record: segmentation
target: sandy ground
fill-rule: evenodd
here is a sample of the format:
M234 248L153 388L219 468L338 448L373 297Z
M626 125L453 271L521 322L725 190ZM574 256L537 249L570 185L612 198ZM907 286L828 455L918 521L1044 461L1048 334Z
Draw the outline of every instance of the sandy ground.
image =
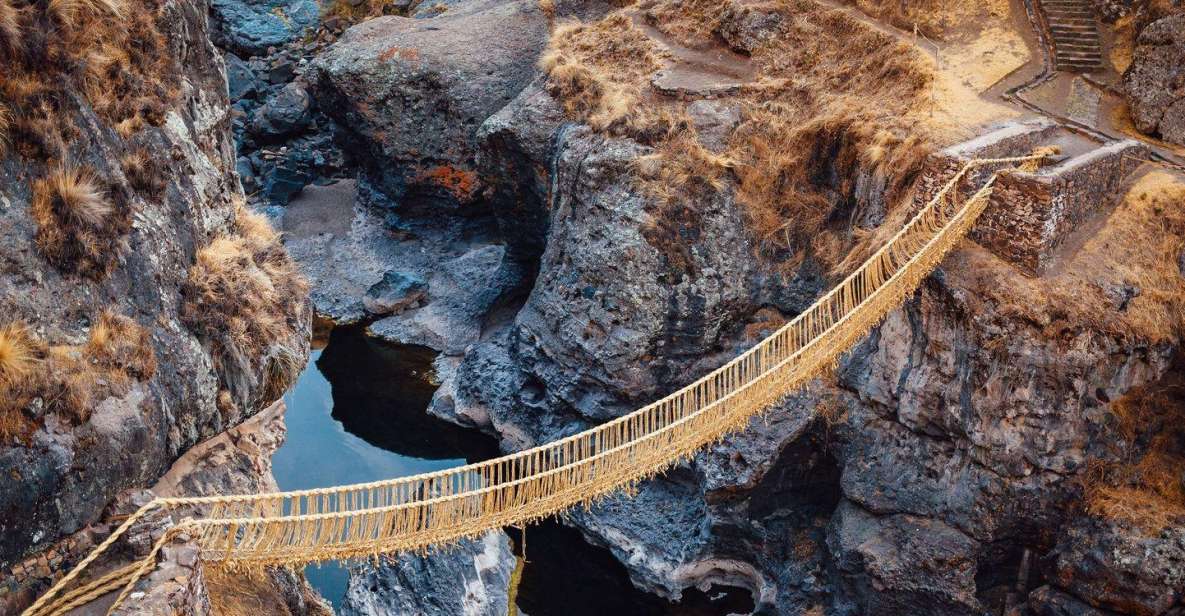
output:
M1033 56L1028 44L1017 28L1018 20L1028 19L1022 14L1018 16L1011 0L987 0L979 3L953 3L942 8L946 12L940 20L946 25L938 41L934 41L888 25L852 8L844 7L867 24L880 31L918 46L931 59L937 78L932 92L930 113L935 125L951 143L969 138L981 132L982 127L1021 115L1018 111L1002 103L989 100L984 95L991 87L1027 64ZM819 0L823 4L841 7L831 0Z

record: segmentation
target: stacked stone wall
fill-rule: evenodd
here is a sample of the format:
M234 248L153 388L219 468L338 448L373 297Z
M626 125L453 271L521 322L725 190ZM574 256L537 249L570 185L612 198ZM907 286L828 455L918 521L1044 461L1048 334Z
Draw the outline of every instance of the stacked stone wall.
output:
M1148 158L1145 149L1135 141L1123 141L1106 145L1056 166L1042 169L1035 173L1007 170L1001 174L987 208L972 235L973 239L1033 277L1042 274L1052 265L1056 251L1071 235L1091 219L1115 204L1125 180Z
M1134 140L1104 144L1086 153L1032 173L1015 170L1007 163L977 167L965 176L954 193L960 203L968 198L996 172L1001 171L988 206L972 234L973 239L1028 275L1037 276L1048 270L1057 250L1074 231L1114 203L1127 179L1147 158L1145 149ZM1010 124L996 131L936 153L925 165L916 200L917 208L932 199L967 162L976 159L1023 156L1054 140L1058 132L1067 130L1050 121L1041 119L1027 122Z

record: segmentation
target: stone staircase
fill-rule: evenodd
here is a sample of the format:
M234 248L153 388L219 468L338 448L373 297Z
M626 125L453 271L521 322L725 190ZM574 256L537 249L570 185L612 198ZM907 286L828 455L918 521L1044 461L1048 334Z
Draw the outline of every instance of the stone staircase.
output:
M1055 70L1083 73L1096 71L1102 69L1102 52L1099 34L1094 13L1088 0L1041 0L1040 4L1044 12L1051 31L1055 53Z

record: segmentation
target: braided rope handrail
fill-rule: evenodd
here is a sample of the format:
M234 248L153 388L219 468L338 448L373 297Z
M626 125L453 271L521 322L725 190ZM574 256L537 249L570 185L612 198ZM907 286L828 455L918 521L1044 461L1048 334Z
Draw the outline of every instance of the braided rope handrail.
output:
M594 500L663 471L746 424L754 416L814 378L847 351L911 293L972 226L985 207L997 174L956 209L947 198L973 167L1037 161L1046 155L972 160L964 165L899 231L856 270L796 318L747 351L697 381L627 415L569 437L495 459L431 473L383 481L280 493L155 499L127 518L111 535L24 612L24 616L57 616L124 585L112 612L153 564L165 541L185 531L197 540L203 562L227 567L292 565L365 557L450 543L500 527L527 523ZM146 558L63 593L85 570L139 519L156 508L192 516L172 526Z

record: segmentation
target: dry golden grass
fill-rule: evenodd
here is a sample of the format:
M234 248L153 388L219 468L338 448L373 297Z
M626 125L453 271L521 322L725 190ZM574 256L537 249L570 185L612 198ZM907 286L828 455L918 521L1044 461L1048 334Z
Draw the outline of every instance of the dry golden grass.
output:
M101 365L113 367L118 366L120 370L134 379L143 381L152 377L156 369L155 356L148 331L138 325L134 320L108 310L103 312L92 328L85 349L92 362Z
M116 206L100 185L94 173L86 169L60 165L51 170L47 176L34 181L31 214L37 225L36 242L43 255L59 269L98 278L106 274L123 256L131 223L130 208Z
M38 359L36 355L34 342L26 327L22 324L16 323L9 323L0 328L0 384L8 388L19 386L31 373Z
M159 199L164 193L166 186L163 172L157 160L142 149L138 149L121 157L120 165L129 183L136 191L153 199Z
M24 324L17 322L0 326L0 441L26 440L48 413L76 425L88 420L96 403L106 397L125 395L133 383L148 380L156 371L156 358L148 332L130 318L108 311L98 315L86 342L80 345L48 345L33 335ZM32 405L39 398L41 405Z
M199 250L183 290L182 318L188 327L209 346L219 372L228 381L223 384L239 400L255 403L269 403L290 385L302 367L295 361L297 355L289 345L296 343L306 309L307 283L281 245L279 237L264 217L239 206L232 232L218 237ZM248 401L245 394L258 383L258 399Z
M262 615L291 616L293 613L284 598L277 590L276 584L267 570L251 569L230 570L218 567L207 567L205 571L206 583L209 591L212 613L222 616L257 616ZM300 616L327 616L318 604L309 603L309 611Z
M1039 326L1044 337L1056 340L1086 329L1128 340L1154 344L1178 342L1185 333L1185 278L1179 273L1178 258L1185 245L1185 213L1179 205L1185 201L1185 180L1170 172L1156 171L1138 179L1102 224L1100 229L1040 279L1017 276L1014 269L985 250L972 245L948 258L944 266L967 292L968 300L989 305L982 312L995 311ZM1119 310L1112 290L1138 286L1140 292Z
M64 160L68 144L78 136L73 117L79 112L71 92L81 92L100 117L113 126L138 118L141 124L159 125L176 95L180 71L171 61L167 45L156 24L162 14L162 0L51 0L45 3L28 0L0 0L0 58L4 63L4 79L0 79L0 102L10 115L8 138L22 155L33 158Z
M74 29L86 23L89 18L104 17L118 19L123 17L128 8L125 0L47 0L47 12L66 28Z
M1112 404L1111 411L1115 419L1115 428L1123 454L1119 461L1108 463L1093 461L1084 477L1087 510L1092 514L1128 522L1150 534L1159 533L1164 527L1185 522L1185 367L1179 366L1167 378L1158 383L1135 390Z
M871 28L846 13L828 9L810 0L767 0L757 8L781 13L787 32L751 55L758 70L757 79L727 100L740 108L742 120L722 152L705 148L685 110L686 103L657 95L649 79L672 58L636 25L633 10L617 11L596 23L564 23L556 27L540 65L549 77L548 88L570 115L599 131L632 138L654 148L654 153L638 162L638 180L663 208L654 215L646 238L680 268L690 264L684 232L698 223L697 204L731 191L742 206L760 254L791 268L811 254L825 266L837 266L862 236L849 228L857 181L861 177L887 180L889 207L903 202L934 143L926 121L916 109L933 78L932 65L917 50ZM642 4L640 19L691 49L715 47L722 19L731 18L716 0L650 0Z
M42 360L45 350L44 345L34 338L23 323L6 323L0 329L0 442L7 443L13 440L25 440L36 428L36 423L23 410L30 400L39 381Z
M540 66L549 76L548 91L563 103L567 112L598 130L633 136L648 133L662 122L661 111L639 99L639 84L660 67L660 56L650 39L636 28L629 17L621 13L616 13L595 24L589 25L572 22L561 23L553 31L550 46L540 59Z
M939 38L949 24L950 17L945 11L951 3L947 0L848 0L862 11L875 18L907 31L912 31L915 25L920 32L931 38Z
M6 105L0 103L0 154L4 154L8 148L9 142L9 136L12 124L12 117L10 112Z
M19 48L22 31L22 26L20 13L13 0L0 0L0 57L9 57Z

